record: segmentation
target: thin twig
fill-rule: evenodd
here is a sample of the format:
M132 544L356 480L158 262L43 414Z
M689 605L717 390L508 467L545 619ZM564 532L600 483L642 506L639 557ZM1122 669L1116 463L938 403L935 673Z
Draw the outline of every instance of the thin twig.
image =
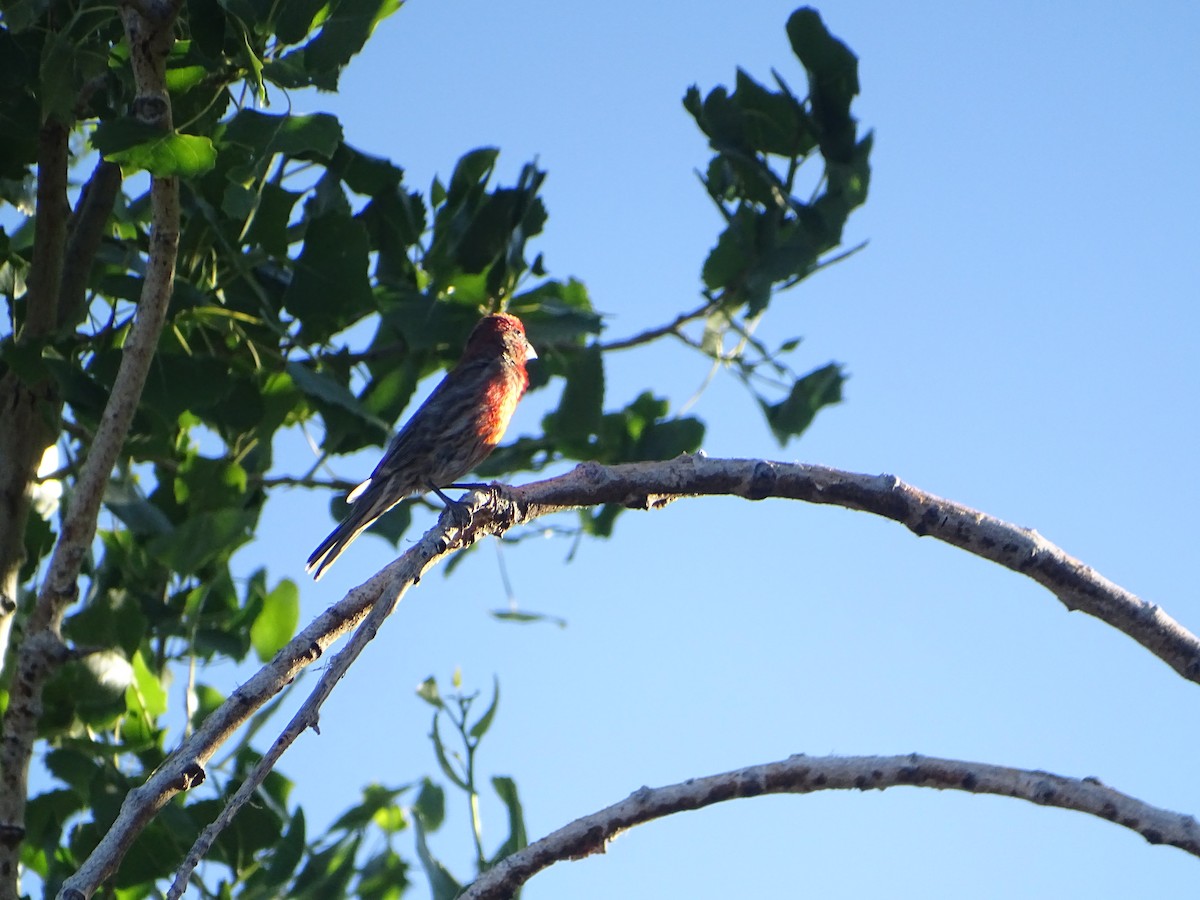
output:
M722 298L714 298L708 300L703 304L690 312L681 314L668 324L649 329L641 333L628 338L597 344L598 348L603 351L626 349L648 343L660 337L670 334L679 334L679 330L684 324L706 316L722 304Z

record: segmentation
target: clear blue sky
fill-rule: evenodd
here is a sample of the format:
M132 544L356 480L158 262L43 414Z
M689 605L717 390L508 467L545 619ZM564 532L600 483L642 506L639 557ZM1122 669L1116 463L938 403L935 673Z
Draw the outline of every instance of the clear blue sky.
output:
M884 472L1039 531L1114 580L1200 629L1195 543L1198 353L1200 168L1200 7L1190 3L827 3L819 6L828 26L860 55L859 121L877 132L872 193L847 233L870 247L776 302L760 332L772 342L803 335L797 368L838 360L852 373L843 405L821 414L805 439L781 450L735 380L719 376L694 408L707 422L709 455L797 459L871 473ZM363 782L404 783L436 768L427 739L428 709L412 692L421 679L462 668L467 686L486 690L498 674L504 698L480 765L518 780L532 838L648 786L799 754L925 753L1088 776L1170 809L1199 814L1200 693L1140 647L1015 575L878 519L826 507L709 499L677 503L659 514L624 514L612 541L584 544L570 565L564 540L536 540L503 550L519 606L564 617L568 628L503 626L486 614L506 604L494 546L480 547L448 580L433 572L408 597L325 707L320 736L307 734L282 762L314 818L324 822L354 801ZM804 81L783 34L790 2L551 3L413 0L379 30L335 96L292 96L293 109L337 113L356 147L395 159L422 190L473 146L501 146L506 181L532 156L547 170L548 233L536 242L554 276L583 278L615 338L662 322L697 302L698 269L720 226L693 174L709 153L679 101L687 85L729 83L738 64L765 81L774 66L796 88ZM1088 816L999 799L899 788L888 792L744 800L635 829L598 858L558 866L531 882L526 898L803 896L925 898L1190 896L1200 861ZM303 560L328 530L327 495L294 490L269 506L260 542L238 558L301 582L306 621L393 557L375 537L361 539L317 587L303 578ZM681 405L704 380L705 362L678 346L613 355L608 364L610 403L620 406L647 385ZM432 843L461 877L470 873L462 804ZM531 432L556 396L528 397L509 433ZM375 462L372 454L334 462L343 478L362 478ZM500 807L488 797L483 813L492 845L506 833ZM297 472L311 459L298 442L281 456Z

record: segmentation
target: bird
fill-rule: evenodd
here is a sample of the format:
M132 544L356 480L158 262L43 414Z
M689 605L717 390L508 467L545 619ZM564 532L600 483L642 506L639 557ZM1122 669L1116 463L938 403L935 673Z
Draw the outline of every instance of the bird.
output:
M526 336L523 323L514 314L496 313L482 317L468 337L461 358L390 442L386 452L370 476L347 495L350 512L308 558L306 569L317 581L364 529L406 497L431 491L453 506L453 502L440 491L471 471L491 453L502 438L515 409L530 383L526 363L538 356Z

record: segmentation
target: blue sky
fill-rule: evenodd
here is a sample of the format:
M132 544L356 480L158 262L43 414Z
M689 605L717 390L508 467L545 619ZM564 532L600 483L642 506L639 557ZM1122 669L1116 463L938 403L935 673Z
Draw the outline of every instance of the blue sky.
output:
M1179 3L822 3L824 21L860 56L859 122L876 131L871 198L852 220L846 239L869 247L774 302L759 334L772 343L803 335L796 368L841 361L851 373L844 404L822 413L803 440L781 449L734 378L718 376L693 408L708 424L709 455L795 459L870 473L890 472L925 489L1032 528L1196 630L1200 625L1195 579L1197 334L1200 107L1200 7ZM566 540L531 540L501 551L519 606L566 618L568 627L501 625L486 614L507 604L494 546L479 547L449 579L432 572L408 597L325 707L320 735L308 734L283 758L300 800L320 822L354 802L365 781L401 784L433 770L427 707L412 692L423 678L462 669L467 687L486 691L498 675L504 696L480 765L518 780L533 838L638 789L802 753L925 753L1092 777L1165 808L1200 813L1195 767L1200 694L1142 648L1011 573L867 515L794 503L704 499L622 517L613 540L584 544L569 564ZM474 146L500 146L505 182L533 157L547 170L548 232L535 243L555 277L581 277L615 338L661 323L698 302L699 268L720 226L694 175L710 154L679 101L688 85L730 84L738 64L763 81L774 67L797 89L804 80L783 33L790 2L550 3L413 0L384 24L333 95L275 96L273 109L335 112L354 146L395 160L420 189ZM954 897L1185 895L1195 888L1197 860L1096 819L1008 800L900 788L883 793L749 799L655 823L621 836L605 856L559 866L533 880L525 897L689 896ZM307 619L393 558L383 540L362 538L316 587L303 577L304 558L329 529L326 495L295 490L271 502L258 543L239 558L298 581ZM610 404L623 405L646 386L682 405L708 374L704 360L677 345L614 354L607 366ZM461 877L468 874L469 843L461 803L432 845ZM530 433L556 396L528 397L509 434ZM370 454L333 462L339 476L361 479L376 461ZM484 823L493 845L505 836L501 808L487 798ZM293 472L312 457L301 443L279 449Z

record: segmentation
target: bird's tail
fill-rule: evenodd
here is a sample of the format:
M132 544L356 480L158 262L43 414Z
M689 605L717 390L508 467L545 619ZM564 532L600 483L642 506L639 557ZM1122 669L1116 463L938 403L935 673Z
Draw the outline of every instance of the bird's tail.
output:
M352 513L332 531L310 556L306 565L306 572L311 573L315 581L319 580L326 568L333 564L351 542L374 521L377 516L368 517L356 514Z

